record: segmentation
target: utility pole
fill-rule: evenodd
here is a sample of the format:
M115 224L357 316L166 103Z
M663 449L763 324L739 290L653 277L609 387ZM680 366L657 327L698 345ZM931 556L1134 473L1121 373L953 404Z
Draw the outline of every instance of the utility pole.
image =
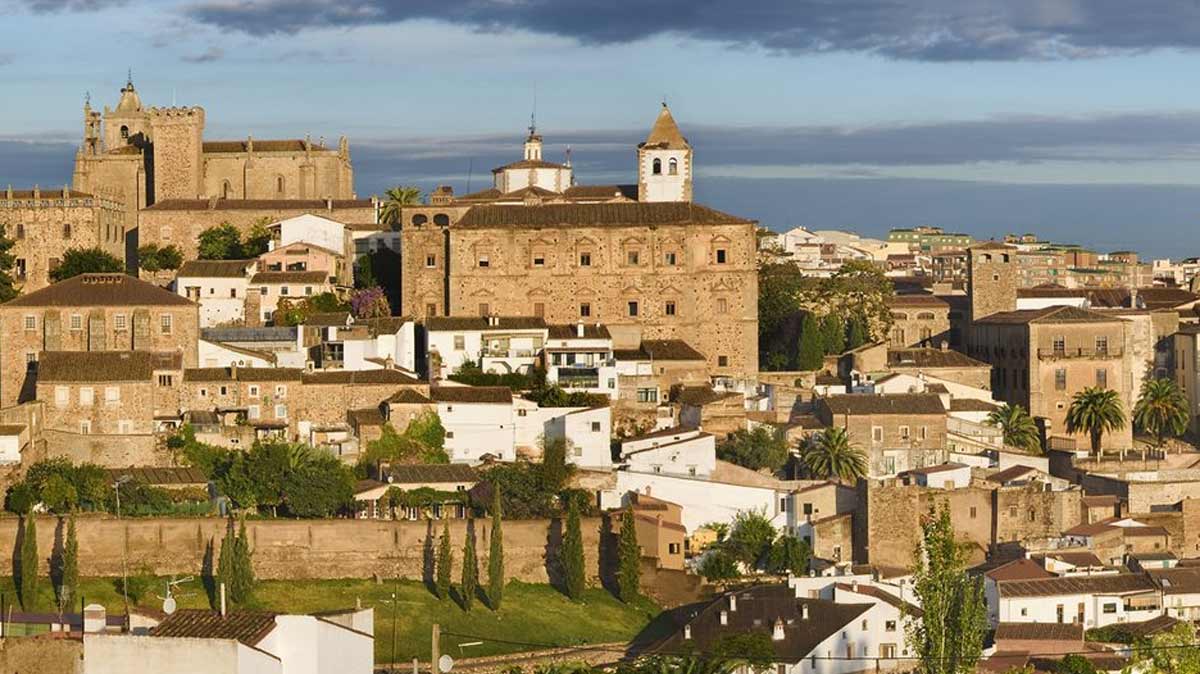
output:
M440 625L435 622L432 626L431 653L431 674L440 674L439 660L440 656Z

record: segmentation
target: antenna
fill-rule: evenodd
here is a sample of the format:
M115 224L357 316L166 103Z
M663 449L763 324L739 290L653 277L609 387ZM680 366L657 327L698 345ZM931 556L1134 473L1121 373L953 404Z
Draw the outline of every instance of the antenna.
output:
M192 581L193 577L189 576L185 578L177 579L174 576L166 582L166 597L160 597L163 601L162 609L165 614L170 615L174 613L178 608L178 604L173 591L175 586Z
M534 86L532 108L531 113L529 131L531 136L536 135L536 118L537 96L537 85L535 81Z

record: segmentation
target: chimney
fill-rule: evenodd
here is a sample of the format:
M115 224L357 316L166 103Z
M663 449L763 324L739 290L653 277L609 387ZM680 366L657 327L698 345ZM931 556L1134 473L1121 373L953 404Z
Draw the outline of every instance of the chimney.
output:
M856 579L852 581L851 586L851 591L857 593L858 591L858 580Z
M803 603L801 606L801 620L809 620L809 607L807 603Z
M692 637L690 624L684 626L683 631L683 638L686 640L690 640Z
M774 623L772 637L773 641L780 641L785 639L784 623L782 618L777 618Z
M585 327L583 321L578 321L576 328L576 334L577 338L583 338L585 334Z
M238 377L238 366L236 362L231 362L230 369L230 374L231 380L237 381Z
M227 614L226 601L226 588L225 583L221 582L220 585L220 615L225 618Z
M723 627L728 625L728 612L725 610L720 610L720 623Z
M949 350L949 345L947 340L942 340L940 343L940 351L945 352Z
M35 183L33 190L33 197L36 201L36 199L40 199L40 190L39 186Z
M83 608L83 631L86 633L100 633L106 630L107 624L107 616L105 607L98 604L90 604Z

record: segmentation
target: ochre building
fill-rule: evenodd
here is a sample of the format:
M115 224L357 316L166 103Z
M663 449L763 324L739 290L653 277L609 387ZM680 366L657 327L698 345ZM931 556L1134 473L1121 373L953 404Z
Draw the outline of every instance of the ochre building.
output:
M10 253L14 256L13 277L25 293L37 290L50 284L50 275L60 264L67 250L74 248L99 248L120 259L125 258L126 232L123 205L119 199L65 189L16 191L11 188L0 194L0 223L6 236L15 241Z

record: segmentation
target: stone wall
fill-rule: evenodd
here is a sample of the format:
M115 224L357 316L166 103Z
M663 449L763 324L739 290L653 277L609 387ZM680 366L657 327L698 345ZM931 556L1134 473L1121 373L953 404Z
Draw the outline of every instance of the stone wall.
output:
M190 199L202 196L203 188L203 175L202 140L205 117L204 109L198 107L153 108L148 111L153 147L153 166L150 173L153 177L153 197L155 201L171 199Z
M247 520L246 529L254 555L255 574L261 579L366 578L375 574L419 579L426 576L443 523L375 520ZM213 541L216 555L227 523L219 518L140 518L119 520L105 516L88 516L77 519L81 575L120 576L124 547L130 569L148 568L158 575L199 573L209 540ZM505 521L504 526L505 567L510 578L530 582L558 581L559 572L546 562L558 553L565 524L559 520ZM582 520L583 544L589 577L599 578L601 518ZM48 571L48 559L59 531L55 517L38 518L38 549L42 556L43 573ZM15 551L20 520L15 517L0 518L0 550ZM473 520L482 569L489 549L490 523L487 519ZM467 520L449 520L455 564L460 562ZM456 567L451 577L458 577L461 571Z
M24 292L32 292L50 284L50 273L63 259L67 250L75 248L101 248L124 262L126 224L123 204L118 198L49 189L20 192L0 192L0 223L8 237L15 241L10 253L15 258L14 277Z
M78 674L83 671L83 643L80 639L65 638L60 635L45 634L40 636L0 639L0 672L19 674Z

